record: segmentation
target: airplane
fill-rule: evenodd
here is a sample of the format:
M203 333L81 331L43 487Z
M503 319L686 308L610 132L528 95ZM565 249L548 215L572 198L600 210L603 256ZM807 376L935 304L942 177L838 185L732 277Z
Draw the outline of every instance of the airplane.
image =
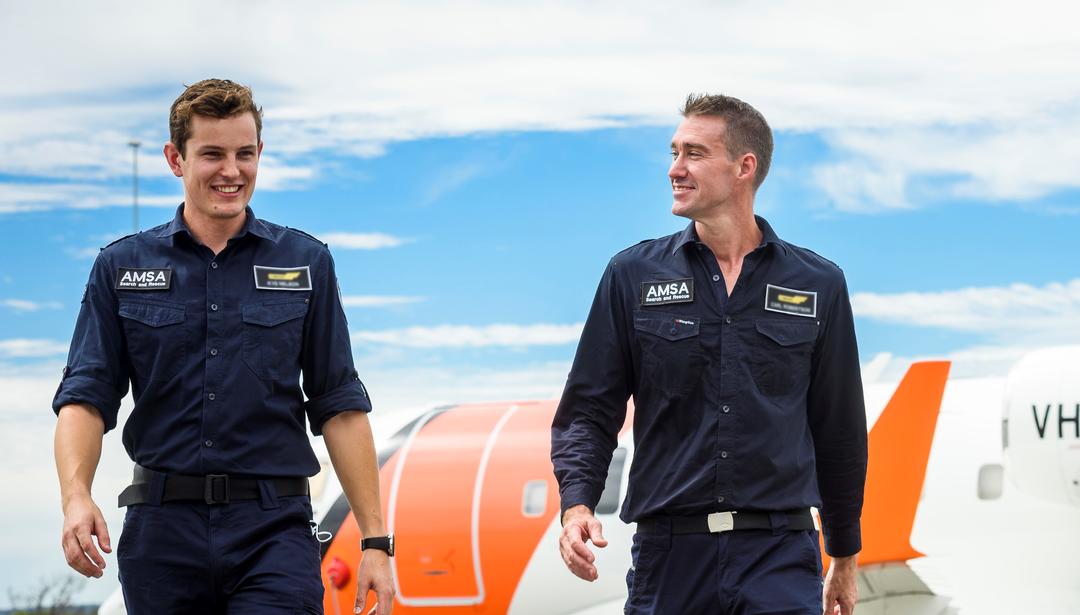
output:
M949 379L949 361L914 362L899 383L866 385L870 459L862 520L864 549L859 555L859 615L940 615L1033 612L1080 613L1080 523L1076 523L1076 508L1080 503L1080 416L1080 363L1080 347L1033 351L1017 364L1006 379ZM385 524L398 537L394 559L396 614L528 614L602 615L622 613L633 528L617 519L633 453L631 404L596 512L610 545L595 550L599 580L589 584L570 575L558 554L559 499L549 457L550 427L558 400L456 405L388 416L375 424L376 434L394 434L377 443ZM361 535L335 476L325 468L311 483L321 548L325 614L353 613ZM101 615L123 614L122 595L117 590L100 608ZM374 613L374 594L366 602Z

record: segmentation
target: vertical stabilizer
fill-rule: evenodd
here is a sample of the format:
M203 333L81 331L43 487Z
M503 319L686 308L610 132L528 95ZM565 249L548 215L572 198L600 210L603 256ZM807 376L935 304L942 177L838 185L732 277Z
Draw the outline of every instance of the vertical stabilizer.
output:
M922 556L910 545L910 537L922 489L939 411L950 366L948 361L913 363L869 434L869 462L862 520L863 550L859 557L860 565L905 560Z

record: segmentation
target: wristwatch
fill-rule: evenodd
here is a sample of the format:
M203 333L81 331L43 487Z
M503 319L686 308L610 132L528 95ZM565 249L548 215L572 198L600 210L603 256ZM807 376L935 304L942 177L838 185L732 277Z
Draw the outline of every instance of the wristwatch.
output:
M393 533L385 536L367 538L361 539L361 550L372 549L377 549L386 552L388 556L394 557L394 546L395 542Z

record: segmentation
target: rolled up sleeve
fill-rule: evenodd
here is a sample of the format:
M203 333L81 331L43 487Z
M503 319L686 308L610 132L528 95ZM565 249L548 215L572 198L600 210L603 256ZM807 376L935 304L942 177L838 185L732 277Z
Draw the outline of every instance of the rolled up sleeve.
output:
M112 270L105 252L101 252L92 268L71 342L62 380L52 402L53 411L58 414L65 405L79 403L91 405L102 415L106 432L116 427L119 404L128 391L129 380L122 325L118 317L117 301L112 285Z
M313 287L306 323L301 360L303 375L303 388L306 396L305 409L313 435L321 435L324 423L337 414L348 411L370 412L372 408L366 389L355 370L347 322L341 301L333 260L326 250L312 275Z

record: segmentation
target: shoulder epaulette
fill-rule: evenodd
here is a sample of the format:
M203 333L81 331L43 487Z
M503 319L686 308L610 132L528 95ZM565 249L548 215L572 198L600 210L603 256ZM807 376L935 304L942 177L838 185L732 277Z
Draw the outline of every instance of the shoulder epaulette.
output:
M302 230L290 227L285 227L286 230L293 232L299 235L309 239L325 247L328 247L328 245L314 236Z
M126 235L114 240L108 244L101 249L103 250L128 238L136 236L139 233L133 233Z

